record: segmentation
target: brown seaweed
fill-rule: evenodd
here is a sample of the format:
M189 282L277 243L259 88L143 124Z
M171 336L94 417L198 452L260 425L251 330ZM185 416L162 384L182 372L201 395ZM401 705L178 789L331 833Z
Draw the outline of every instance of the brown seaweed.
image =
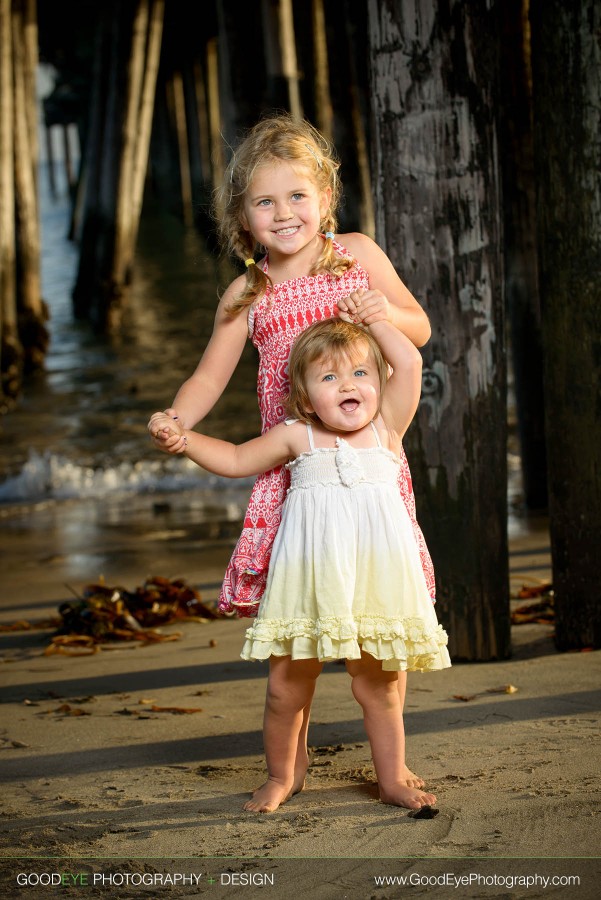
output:
M158 576L154 576L132 592L121 586L107 586L103 581L86 585L78 599L63 602L59 607L60 621L59 627L45 654L59 653L70 655L79 655L97 652L98 644L114 641L138 641L147 643L177 640L181 636L180 632L165 634L158 630L159 626L181 621L205 621L219 618L219 614L202 602L200 593L181 579L170 579Z

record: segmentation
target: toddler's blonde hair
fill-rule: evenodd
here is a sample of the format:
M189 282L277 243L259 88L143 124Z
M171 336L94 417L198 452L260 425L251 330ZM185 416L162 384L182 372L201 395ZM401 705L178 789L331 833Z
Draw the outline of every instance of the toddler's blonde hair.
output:
M312 324L298 336L292 347L288 367L288 375L290 387L287 403L288 412L294 418L307 423L316 423L320 421L317 414L306 412L310 403L306 385L306 374L309 364L321 359L337 361L343 355L353 360L359 357L360 350L366 346L372 353L377 366L380 384L380 398L377 411L379 413L385 386L388 378L389 368L377 342L367 330L338 318L332 318Z
M223 184L215 193L215 210L220 240L226 250L243 261L253 258L259 249L253 237L241 224L245 197L257 170L274 162L285 161L306 169L320 192L331 190L330 204L319 226L324 233L336 231L336 213L341 193L338 171L340 165L332 145L308 121L298 119L286 113L262 119L250 130L233 154L225 172ZM258 265L248 265L246 275L246 286L230 305L228 312L232 317L250 306L254 300L266 291L271 281ZM331 238L326 238L322 252L310 274L325 272L340 276L355 263L353 259L337 255Z

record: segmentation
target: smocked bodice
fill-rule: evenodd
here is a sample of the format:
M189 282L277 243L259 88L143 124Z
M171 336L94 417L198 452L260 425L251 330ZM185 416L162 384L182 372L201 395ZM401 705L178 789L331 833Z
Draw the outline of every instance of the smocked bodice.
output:
M389 484L396 492L400 460L391 452L379 446L364 448L353 448L343 439L337 437L337 446L333 448L316 448L305 452L287 465L291 475L290 491L328 485L338 485L350 488L366 485Z

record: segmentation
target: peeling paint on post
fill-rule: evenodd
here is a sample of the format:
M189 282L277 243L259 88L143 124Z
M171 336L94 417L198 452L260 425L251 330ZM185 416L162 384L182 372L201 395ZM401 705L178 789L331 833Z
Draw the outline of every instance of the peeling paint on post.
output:
M377 239L430 317L433 337L424 350L423 394L418 414L405 442L414 475L419 517L436 566L440 617L449 631L454 658L489 659L506 657L510 650L506 481L506 376L504 343L500 213L496 138L494 120L497 77L496 4L472 0L450 2L369 0L377 219Z

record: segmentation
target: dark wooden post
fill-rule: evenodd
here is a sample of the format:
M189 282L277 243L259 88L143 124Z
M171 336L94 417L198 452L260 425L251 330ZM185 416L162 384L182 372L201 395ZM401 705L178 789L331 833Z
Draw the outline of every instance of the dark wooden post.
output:
M356 153L356 161L351 165L356 167L356 172L353 177L357 197L359 229L373 238L375 234L374 198L372 189L371 166L369 157L371 112L369 98L369 65L364 51L367 28L367 12L362 0L344 0L345 36L345 49L348 66L348 85L351 132ZM330 48L337 39L334 29L334 38L330 42ZM343 167L345 171L349 168L343 160ZM344 185L348 177L344 174Z
M53 197L57 197L58 194L57 189L55 171L54 150L52 130L52 126L46 123L44 126L47 166L50 190Z
M282 56L280 16L281 9L280 0L260 0L261 12L261 20L265 51L264 63L266 71L266 106L275 109L290 109L289 85L285 74Z
M568 4L559 0L534 0L531 7L535 168L537 175L537 214L543 333L550 521L557 645L562 650L601 647L601 605L599 601L599 550L601 534L601 150L599 139L601 131L601 8L596 0L576 0Z
M15 261L14 177L13 154L13 94L11 0L0 0L0 380L0 411L4 413L14 400L20 390L22 363L22 347L17 328Z
M115 230L112 265L110 279L115 297L122 297L126 286L130 283L147 167L157 76L160 56L165 0L137 0L132 26L131 42L124 38L124 51L129 47L129 58L126 70L124 106L123 112L115 103L115 114L123 118L118 144L119 155L115 210ZM182 193L185 217L191 217L191 201L189 187L189 167L181 165L182 183L188 190ZM180 93L178 109L183 109L183 90L181 86L181 76L178 72ZM183 113L183 129L185 132L185 112Z
M422 401L405 446L415 480L418 512L436 567L440 618L449 631L453 657L471 660L505 658L510 648L506 482L506 411L500 210L495 123L497 96L497 37L496 4L483 4L477 0L459 0L453 4L416 0L410 15L402 0L369 1L374 129L377 239L431 318L433 337L426 347Z
M282 71L287 87L288 107L292 115L299 118L304 114L300 95L299 74L298 70L295 31L292 4L292 0L279 0L278 7L279 35L282 67Z
M131 200L132 209L129 238L128 257L128 267L132 266L142 207L145 181L148 165L150 141L155 103L156 86L160 60L165 7L165 0L153 0L148 27L148 35L143 72L143 78L137 122L132 177Z
M189 226L193 224L192 189L186 108L182 75L180 71L175 71L172 78L172 87L174 119L178 150L182 216L185 225Z
M198 143L196 149L198 155L202 182L204 186L211 183L210 135L207 84L203 59L199 56L193 60L192 76L194 88L193 92L196 108Z
M111 40L110 23L113 10L111 5L97 10L97 19L94 31L94 53L89 115L89 119L79 177L79 208L77 225L74 230L79 236L79 256L77 276L72 295L75 318L92 319L95 315L97 288L96 283L102 223L99 198L101 173L104 156L104 132L106 120L107 94L107 85L104 73L109 65Z
M39 155L38 122L37 85L37 71L39 59L38 42L37 0L23 0L23 50L25 63L24 70L25 93L27 98L26 113L30 151L33 169L33 179L37 194L38 165Z
M361 231L375 237L372 198L372 184L370 174L367 127L370 114L368 76L368 66L365 56L365 37L367 26L367 10L361 0L343 0L340 9L329 4L324 5L328 58L330 99L334 113L333 124L333 139L341 159L341 177L344 190L344 200L339 213L340 231ZM320 121L317 111L315 121Z
M148 0L130 0L126 3L112 2L99 10L91 115L83 176L86 180L80 260L74 295L76 314L90 318L100 330L114 327L118 321L130 275L141 204L141 195L146 167L154 91L164 4L162 0L155 0L151 13Z
M505 0L499 5L502 27L501 80L500 157L503 185L505 285L510 331L523 490L523 505L527 511L544 511L548 504L543 382L542 340L536 240L535 179L533 152L532 113L532 82L530 62L530 35L527 14L528 0Z
M244 132L255 123L266 104L267 81L265 70L265 48L260 9L256 9L242 20L240 12L241 8L238 0L222 0L216 5L219 52L218 56L221 139L228 148L236 146ZM278 18L274 11L274 22ZM229 160L229 151L225 154Z
M312 0L312 27L314 70L313 80L315 103L315 118L318 129L331 141L334 136L334 127L333 123L334 115L330 92L330 78L325 13L323 0Z
M43 366L49 338L46 326L47 310L41 296L40 241L37 189L37 158L32 155L37 152L37 139L32 143L31 138L32 122L37 121L37 109L34 74L27 70L35 54L27 51L26 28L33 28L31 19L26 17L24 8L28 7L28 17L36 12L25 0L14 0L12 15L12 44L14 104L13 109L15 203L16 213L17 300L19 334L23 347L25 369L37 369Z
M112 285L111 291L115 297L121 297L126 286L130 282L133 257L132 234L134 230L133 219L134 170L136 158L136 149L139 137L141 100L142 96L150 15L149 0L138 0L132 22L131 41L124 41L124 50L128 50L129 59L125 71L125 82L120 89L125 93L123 109L116 103L114 108L116 117L121 119L121 127L117 143L118 155L118 174L115 193L115 224L109 280ZM113 297L107 299L112 303Z
M213 186L216 190L221 183L226 164L223 140L221 136L220 121L219 63L218 42L216 38L211 38L207 43L207 90L212 168Z

